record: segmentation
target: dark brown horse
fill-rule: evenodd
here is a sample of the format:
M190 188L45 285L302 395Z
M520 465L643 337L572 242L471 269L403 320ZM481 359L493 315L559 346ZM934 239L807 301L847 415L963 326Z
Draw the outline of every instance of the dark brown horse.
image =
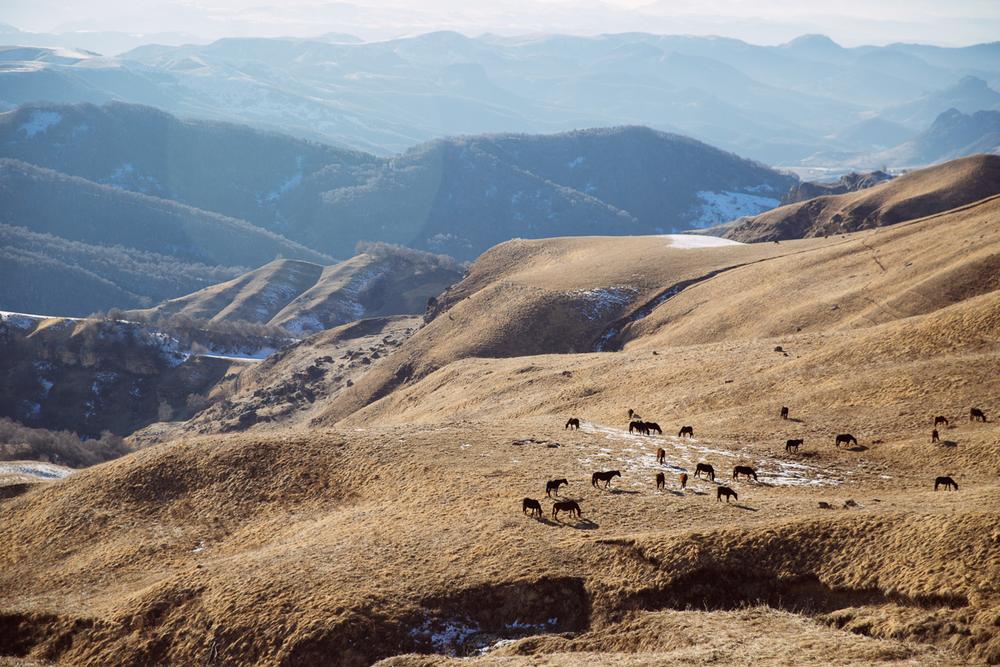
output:
M739 479L739 475L746 475L748 482L751 477L755 480L753 481L758 481L757 475L754 469L748 466L736 466L733 470L732 479L737 480Z
M559 491L560 486L564 485L568 485L568 480L564 478L552 480L546 482L546 491L545 495L551 498L553 490L557 496Z
M933 429L935 430L932 430L931 440L932 444L940 442L940 438L939 433L937 429Z
M785 447L786 452L798 452L798 448L805 442L801 439L787 439Z
M662 465L665 464L665 460L666 452L664 448L658 448L656 454L657 463Z
M595 472L592 475L592 486L599 488L599 482L605 482L605 489L609 488L611 481L614 477L621 477L620 471L616 470L611 471Z
M789 408L784 406L780 408L780 418L783 419L788 419L789 413Z
M693 476L700 478L703 472L708 476L706 477L714 481L715 479L714 467L709 464L705 463L697 463L696 468L695 475Z
M725 496L728 504L730 497L738 501L738 496L736 492L730 488L725 486L720 486L717 490L717 501L721 501L722 497Z
M629 423L629 433L637 432L644 435L649 435L649 430L645 422L640 420L636 420Z
M970 415L969 417L970 421L977 421L986 422L987 420L985 413L980 409L974 407L970 409Z
M522 512L525 514L529 514L530 509L530 516L536 516L540 517L543 515L543 511L540 502L537 500L529 498L524 498L522 502Z
M944 416L935 416L934 423L935 428L940 425L949 426L949 420Z
M935 483L934 490L937 491L939 486L943 485L945 488L945 490L958 490L958 484L949 476L940 476L935 479Z
M633 418L637 420L641 419L633 409L629 408L628 411L628 418L630 421L634 419Z
M579 518L581 517L581 510L577 502L573 501L559 501L554 503L551 515L553 519L557 519L559 511L568 512L572 516Z
M838 448L843 444L847 444L848 445L852 443L856 446L858 445L858 441L853 435L849 434L837 434L835 443Z
M659 435L662 435L662 430L658 423L652 422L644 422L646 429L648 435L654 431Z
M580 419L573 417L567 421L565 428L567 429L571 428L578 429L580 428Z
M688 436L693 438L693 426L683 426L678 433L678 437Z
M682 490L686 489L686 485L688 480L688 475L685 473L681 473L679 477L680 485Z
M662 490L665 486L665 474L661 472L656 474L656 486L657 490Z

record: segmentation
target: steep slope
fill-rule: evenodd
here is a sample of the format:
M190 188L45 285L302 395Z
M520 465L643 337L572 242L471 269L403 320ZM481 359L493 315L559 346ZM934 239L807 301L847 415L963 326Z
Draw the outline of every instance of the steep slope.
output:
M892 149L876 154L873 158L876 162L897 166L906 166L932 164L978 153L1000 153L1000 110L986 111L977 111L971 114L965 114L955 109L951 109L938 116L930 127L920 134Z
M891 175L879 170L867 173L858 173L854 172L847 174L832 182L803 182L791 188L782 198L780 204L785 205L822 196L842 194L865 189L891 179Z
M972 203L1000 193L1000 155L976 155L909 173L886 183L853 193L822 197L781 207L760 215L735 221L710 231L731 239L746 242L772 241L834 234L895 224L902 221L930 215Z
M312 333L364 318L423 313L429 299L436 296L462 277L462 267L450 258L383 244L367 244L365 252L338 264L326 266L295 260L276 260L236 278L163 303L156 307L132 313L153 320L176 315L211 321L239 321L280 326L295 334Z

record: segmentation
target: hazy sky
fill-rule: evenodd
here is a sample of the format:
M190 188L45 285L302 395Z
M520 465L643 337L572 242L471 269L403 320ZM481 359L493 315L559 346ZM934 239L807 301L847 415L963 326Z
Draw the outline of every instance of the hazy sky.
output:
M85 0L0 0L0 21L37 32L80 30L108 30L145 33L178 32L209 39L225 36L310 36L333 31L350 33L369 40L440 29L453 29L472 35L488 32L511 34L531 32L559 32L581 34L629 31L724 35L759 43L780 43L801 34L821 32L848 46L908 41L955 45L1000 40L1000 0L838 0L820 3L800 0L507 0L358 0L354 2L321 2L313 0Z

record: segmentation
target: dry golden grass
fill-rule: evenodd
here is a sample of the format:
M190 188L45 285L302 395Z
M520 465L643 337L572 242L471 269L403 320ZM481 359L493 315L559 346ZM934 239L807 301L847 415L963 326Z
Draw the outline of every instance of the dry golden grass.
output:
M242 433L184 436L0 502L0 648L12 657L72 664L235 664L450 665L456 661L433 653L469 653L494 645L475 665L651 664L926 665L1000 662L1000 402L1000 291L996 283L996 203L984 204L875 234L743 247L680 251L659 238L517 241L492 249L444 299L438 316L345 389L341 387L280 429L266 424ZM298 372L350 338L331 333L243 377L245 396ZM624 331L620 353L589 353L596 339L674 284L739 265L680 292ZM740 493L731 504L715 500L716 483L696 478L681 492L676 475L704 460L715 465L719 481ZM559 476L570 480L561 493L582 505L583 518L551 517L543 483ZM594 313L582 292L615 287L634 289L630 303ZM664 426L665 436L629 436L629 407ZM931 419L940 413L954 420L941 445L930 444ZM620 469L610 491L591 486L592 471ZM536 520L521 513L522 497L541 498L546 515ZM754 465L760 481L731 481L736 464ZM933 480L944 473L957 478L959 492L933 491ZM841 431L858 435L859 448L838 449L832 437ZM782 444L790 437L806 439L800 454L786 454ZM969 423L971 405L985 409L991 422ZM673 437L685 423L695 426L694 441ZM580 431L563 428L569 415L584 420ZM667 489L655 490L657 471L667 473ZM667 450L667 466L655 462L657 447ZM777 418L781 405L791 406L791 420Z

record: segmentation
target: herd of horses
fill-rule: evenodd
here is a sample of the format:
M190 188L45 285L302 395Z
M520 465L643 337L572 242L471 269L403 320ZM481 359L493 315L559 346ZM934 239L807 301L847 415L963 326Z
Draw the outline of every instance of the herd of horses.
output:
M547 480L544 495L554 501L551 513L552 519L557 519L560 512L580 518L582 514L579 504L573 500L557 500L560 487L570 485L566 478ZM644 421L634 410L628 409L629 434L637 433L641 435L662 434L662 428L656 422ZM609 490L613 478L622 476L619 470L593 472L590 484L595 488ZM542 517L544 512L538 500L525 497L522 502L522 512L527 515ZM741 475L748 480L759 481L757 473L751 466L736 465L732 473L732 479L738 481ZM715 468L707 463L697 463L693 476L715 481ZM848 432L835 435L835 447L847 446L858 447L858 439ZM947 490L958 490L958 483L948 475L935 478L934 491L943 486ZM934 418L932 434L932 444L940 441L938 426L949 426L950 422L946 416L939 415ZM725 497L727 504L731 498L738 501L738 494L732 488L720 485L717 489L717 502ZM804 443L804 439L787 439L785 446L785 452L796 453ZM987 422L987 417L983 410L973 407L969 413L969 421ZM664 490L666 485L666 476L662 471L655 475L656 490ZM693 427L685 424L678 432L678 438L694 436ZM566 422L565 429L580 429L580 418L572 417ZM666 450L661 447L656 450L657 464L666 465ZM680 489L687 489L688 473L681 473L678 478ZM789 407L782 406L779 414L781 419L789 419Z

